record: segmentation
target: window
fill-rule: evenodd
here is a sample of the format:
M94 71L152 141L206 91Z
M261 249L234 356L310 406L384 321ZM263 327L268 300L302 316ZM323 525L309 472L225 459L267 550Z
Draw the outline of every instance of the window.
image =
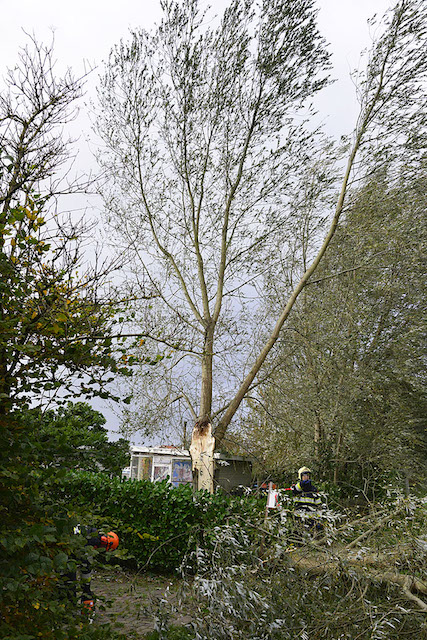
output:
M172 484L176 487L182 484L192 483L192 466L190 460L173 460L172 465Z
M171 472L170 465L159 464L155 464L153 468L153 482L159 482L167 479L170 478Z

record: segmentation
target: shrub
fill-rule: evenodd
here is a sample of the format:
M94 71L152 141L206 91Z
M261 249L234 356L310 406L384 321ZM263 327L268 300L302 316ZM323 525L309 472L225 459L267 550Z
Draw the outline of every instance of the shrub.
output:
M33 435L26 424L11 417L0 425L0 459L1 493L0 509L2 526L0 541L0 639L5 640L71 640L81 638L89 640L113 639L120 637L108 628L92 630L86 616L78 614L77 602L61 601L59 586L62 574L72 569L72 555L80 544L76 536L72 535L73 522L63 505L58 505L52 497L60 491L65 474L57 469L40 466Z
M92 516L97 522L97 526L104 524L110 528L116 530L121 540L120 548L114 557L125 559L131 556L139 566L163 571L170 571L179 567L184 555L202 541L207 545L213 526L223 524L231 515L250 520L251 514L256 515L260 512L260 506L265 504L265 499L230 497L220 493L212 495L205 492L194 494L191 485L185 485L175 488L166 482L152 483L148 481L121 481L117 479L110 479L103 474L75 473L68 476L60 488L62 502L81 512L85 509L92 511Z

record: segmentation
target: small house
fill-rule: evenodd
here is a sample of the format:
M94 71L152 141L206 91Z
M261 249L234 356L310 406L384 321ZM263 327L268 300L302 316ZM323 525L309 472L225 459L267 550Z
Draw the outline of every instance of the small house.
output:
M167 479L174 486L192 483L192 464L189 451L172 446L149 447L137 446L132 446L130 468L128 476L130 480L148 480L155 482ZM229 492L239 486L250 486L252 481L252 464L249 458L241 456L233 456L214 453L215 468L214 475L214 486Z

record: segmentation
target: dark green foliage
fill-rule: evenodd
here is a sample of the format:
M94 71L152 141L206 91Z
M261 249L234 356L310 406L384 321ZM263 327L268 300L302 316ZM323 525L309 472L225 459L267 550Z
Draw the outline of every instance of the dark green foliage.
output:
M61 398L77 395L108 397L103 385L113 380L112 374L128 372L112 351L112 328L117 316L117 305L105 287L111 264L90 266L82 248L83 240L93 236L93 228L64 208L62 196L84 190L84 179L61 180L60 170L72 155L65 132L66 124L72 120L76 101L82 94L83 79L75 80L69 70L62 79L55 76L52 47L41 45L31 38L31 44L20 52L17 64L7 73L0 97L0 499L1 536L0 543L0 638L12 640L94 638L113 637L100 630L92 632L83 616L77 616L76 603L59 601L61 574L73 567L72 557L82 542L71 534L74 523L65 505L57 505L52 497L64 478L63 461L80 442L70 443L68 428L72 420L70 407L63 411L62 421L52 411L43 416L38 410L28 411L28 406L40 405L61 389ZM83 404L79 418L84 426Z
M211 495L202 491L194 495L191 485L186 485L175 488L166 482L154 483L147 481L130 481L122 482L117 479L110 480L103 474L77 473L68 476L60 488L61 502L71 508L75 504L80 510L85 507L94 511L99 521L104 521L119 534L121 550L126 549L126 558L129 553L140 567L169 571L177 569L180 565L185 554L196 546L202 539L207 544L213 527L224 523L229 516L236 515L244 519L260 512L261 504L265 506L265 500L238 498L231 498L219 493Z
M61 573L71 568L71 556L81 542L70 534L73 523L66 506L56 504L52 497L65 476L61 466L65 452L71 455L64 422L60 425L51 411L45 421L38 411L28 411L28 407L44 403L51 394L63 398L77 395L109 397L104 385L113 380L115 374L129 372L112 351L112 330L117 318L117 305L107 277L111 270L111 262L89 266L82 244L90 236L93 240L93 228L64 208L63 196L84 190L84 180L60 178L60 170L72 155L64 129L73 116L75 102L82 94L83 79L75 80L69 70L61 79L54 75L53 48L40 45L32 38L30 47L21 50L17 64L7 74L0 96L0 513L2 527L0 541L0 637L4 640L58 639L107 637L103 631L90 632L85 618L76 617L76 604L60 602L58 596Z
M64 640L82 638L114 638L114 635L106 635L105 630L91 631L84 616L78 615L77 604L69 600L61 601L60 596L61 574L75 567L72 555L78 555L81 542L77 536L72 535L73 526L76 522L69 516L65 504L62 508L52 497L63 483L64 473L54 468L41 469L37 446L34 442L33 434L26 424L9 415L7 422L3 419L0 426L0 472L2 477L0 499L0 515L2 526L0 541L0 637L4 640L30 640L42 638L46 640Z
M112 476L121 476L122 469L127 465L129 457L129 442L122 438L115 442L108 442L108 430L103 426L106 420L101 413L91 408L89 404L82 402L73 403L69 401L66 406L44 412L39 409L29 410L23 414L23 418L35 434L35 444L38 448L40 461L46 467L55 466L64 470L103 471Z

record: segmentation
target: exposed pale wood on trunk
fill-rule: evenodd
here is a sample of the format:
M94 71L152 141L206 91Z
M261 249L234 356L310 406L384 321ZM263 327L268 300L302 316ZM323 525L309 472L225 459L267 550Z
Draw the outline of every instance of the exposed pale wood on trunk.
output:
M190 454L192 459L193 479L195 490L205 490L213 493L214 487L213 483L214 469L214 461L213 456L215 445L215 439L212 435L212 427L208 419L197 421L194 427L192 435L192 440L190 448Z

